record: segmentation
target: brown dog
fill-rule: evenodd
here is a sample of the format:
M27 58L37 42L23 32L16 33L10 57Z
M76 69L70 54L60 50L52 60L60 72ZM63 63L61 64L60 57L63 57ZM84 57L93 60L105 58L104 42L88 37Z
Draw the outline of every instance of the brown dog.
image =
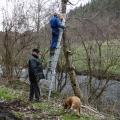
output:
M81 102L79 97L75 96L70 96L72 97L68 97L65 101L63 105L64 107L64 109L71 110L72 110L76 111L78 116L80 116Z

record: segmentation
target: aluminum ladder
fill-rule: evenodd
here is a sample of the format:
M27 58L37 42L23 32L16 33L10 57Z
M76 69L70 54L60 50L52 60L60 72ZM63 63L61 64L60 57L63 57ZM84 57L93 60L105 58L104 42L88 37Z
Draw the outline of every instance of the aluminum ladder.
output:
M52 64L48 66L50 66L50 68L48 68L47 76L47 80L51 81L50 82L49 91L48 96L48 100L50 100L51 93L53 88L53 83L55 80L56 73L56 69L59 57L61 48L60 42L61 43L63 33L64 29L63 28L59 28L60 31L58 39L57 47L56 47L54 55L50 58L49 64ZM62 23L63 26L65 26L65 20L63 20Z

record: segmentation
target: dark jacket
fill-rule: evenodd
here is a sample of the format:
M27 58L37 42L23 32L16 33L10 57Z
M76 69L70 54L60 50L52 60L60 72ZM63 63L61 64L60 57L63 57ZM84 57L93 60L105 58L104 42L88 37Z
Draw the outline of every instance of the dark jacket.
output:
M53 16L50 21L50 23L52 30L52 39L51 48L56 48L57 42L58 42L59 32L59 28L64 28L64 25L63 27L62 22L58 16Z
M34 55L32 55L29 60L28 66L29 68L28 67L29 77L30 81L33 82L40 81L38 80L43 79L46 77L44 77L42 64L39 60L38 56Z

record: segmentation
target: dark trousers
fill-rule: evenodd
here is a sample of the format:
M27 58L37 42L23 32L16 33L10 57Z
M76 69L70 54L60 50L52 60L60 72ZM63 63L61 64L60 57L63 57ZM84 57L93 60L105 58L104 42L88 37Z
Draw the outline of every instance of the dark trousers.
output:
M55 52L56 49L54 48L50 48L50 57L54 56Z
M50 48L50 54L49 67L47 68L51 68L51 64L52 60L51 62L53 56L54 56L56 48Z
M57 32L52 32L52 39L50 48L55 49L57 46L58 41L59 37L59 32L55 33Z
M35 99L38 100L39 100L40 96L40 92L39 87L37 82L30 82L30 89L29 100L33 100L35 94Z

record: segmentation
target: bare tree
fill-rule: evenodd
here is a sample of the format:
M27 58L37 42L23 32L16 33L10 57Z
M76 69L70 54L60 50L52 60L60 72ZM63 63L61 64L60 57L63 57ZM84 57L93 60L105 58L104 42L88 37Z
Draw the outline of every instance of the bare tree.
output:
M109 31L109 27L107 28L105 32L104 31L104 30L100 24L96 24L96 23L94 20L86 18L77 18L77 22L73 21L74 25L75 34L71 36L76 36L77 39L76 44L79 44L82 49L83 54L82 59L79 60L86 65L81 70L81 74L87 75L89 76L87 85L88 87L89 94L88 99L89 102L93 102L98 101L106 89L108 87L111 76L111 68L116 68L116 65L119 65L119 58L120 56L118 52L117 52L119 48L117 45L116 48L113 47L115 43L110 40L113 39L113 36L110 38L111 35ZM98 78L100 80L97 82L96 83L94 79L93 79L93 76ZM106 80L102 80L105 78L106 78ZM77 27L78 25L79 27L79 28ZM107 33L109 34L104 34ZM115 34L117 34L116 32ZM76 23L76 26L75 24ZM74 44L75 46L75 43ZM81 65L81 62L80 63ZM85 73L87 74L84 74Z
M22 12L24 11L24 4L16 4L13 11L12 18L9 18L7 14L3 14L3 26L4 35L2 39L1 46L0 46L3 51L4 52L1 52L3 66L5 67L4 72L6 77L13 78L14 74L15 75L14 71L16 67L18 68L24 64L25 60L23 56L27 56L25 54L32 44L33 40L33 35L30 33L34 33L29 29L29 24L27 22L27 17L26 13ZM6 12L7 11L3 12L6 13Z
M75 94L77 96L80 98L82 98L80 99L84 102L81 90L80 91L80 87L77 80L74 67L72 62L71 53L69 49L68 45L66 41L66 30L64 30L63 37L63 49L66 61L67 71L69 75L72 87ZM66 5L68 1L69 0L62 0L62 13L65 14L66 14Z

